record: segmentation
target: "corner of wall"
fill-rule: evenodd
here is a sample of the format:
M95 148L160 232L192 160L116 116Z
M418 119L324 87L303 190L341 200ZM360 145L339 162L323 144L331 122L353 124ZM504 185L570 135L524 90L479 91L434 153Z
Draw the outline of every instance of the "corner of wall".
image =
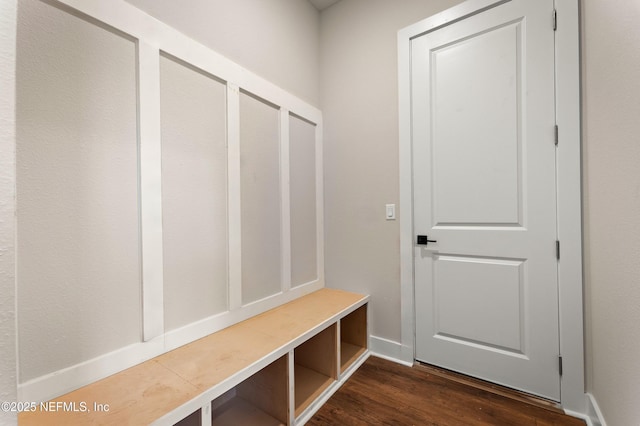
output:
M370 347L372 355L404 365L409 366L413 366L413 351L410 351L400 343L379 337L375 336L370 336Z
M637 2L617 2L615 8L606 0L580 0L582 94L582 143L585 280L585 339L587 410L593 418L604 424L603 411L612 424L637 424L640 413L637 396L640 390L640 371L637 367L637 359L640 353L640 330L637 326L640 315L638 308L640 289L637 285L640 275L637 259L637 241L640 229L636 225L640 199L638 192L640 181L637 165L640 155L637 138L640 127L636 118L640 110L637 100L640 93L637 77L640 61L637 47L640 34L637 24L640 12Z
M1 0L0 5L0 94L0 166L0 360L0 401L17 401L16 308L15 249L15 70L16 48L16 22L17 0ZM18 414L1 410L0 415L0 424L16 424Z
M587 403L587 414L593 426L607 426L601 411L595 398L591 393L586 393Z

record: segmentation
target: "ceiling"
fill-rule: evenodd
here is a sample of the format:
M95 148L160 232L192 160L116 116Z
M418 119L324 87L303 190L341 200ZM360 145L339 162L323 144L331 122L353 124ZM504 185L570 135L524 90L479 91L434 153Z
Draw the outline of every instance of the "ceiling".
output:
M309 0L309 2L315 6L319 11L321 11L336 3L341 0Z

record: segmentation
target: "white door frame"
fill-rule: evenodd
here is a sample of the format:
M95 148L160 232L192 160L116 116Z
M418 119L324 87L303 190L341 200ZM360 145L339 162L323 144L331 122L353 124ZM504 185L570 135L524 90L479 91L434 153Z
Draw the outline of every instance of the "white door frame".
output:
M586 398L584 384L583 301L582 259L582 235L580 88L579 0L555 0L558 23L555 40L556 56L556 118L559 129L559 142L557 150L558 232L561 247L561 257L558 270L559 302L560 351L563 358L563 374L561 378L561 404L567 413L586 414ZM410 49L411 39L451 23L504 3L511 0L468 0L456 6L401 30L398 34L398 44L400 171L400 204L401 296L402 328L401 333L402 361L412 363L415 358L414 257L413 205L412 201L413 185L412 179ZM548 22L552 25L551 15Z

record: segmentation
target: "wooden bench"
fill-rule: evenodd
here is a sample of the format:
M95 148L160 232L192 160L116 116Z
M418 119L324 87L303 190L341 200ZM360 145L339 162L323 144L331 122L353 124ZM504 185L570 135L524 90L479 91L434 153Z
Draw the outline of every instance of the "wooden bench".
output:
M20 425L114 424L121 425L167 424L194 425L303 425L322 404L368 357L367 306L368 296L325 288L203 338L45 403L50 410L20 413L19 420Z

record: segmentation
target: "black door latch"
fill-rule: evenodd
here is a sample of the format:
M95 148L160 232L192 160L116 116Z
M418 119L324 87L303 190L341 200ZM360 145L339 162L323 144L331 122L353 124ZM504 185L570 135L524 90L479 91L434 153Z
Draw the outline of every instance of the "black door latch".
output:
M428 245L429 241L430 242L434 243L438 241L436 240L430 240L427 235L418 235L417 238L417 244L420 245Z

